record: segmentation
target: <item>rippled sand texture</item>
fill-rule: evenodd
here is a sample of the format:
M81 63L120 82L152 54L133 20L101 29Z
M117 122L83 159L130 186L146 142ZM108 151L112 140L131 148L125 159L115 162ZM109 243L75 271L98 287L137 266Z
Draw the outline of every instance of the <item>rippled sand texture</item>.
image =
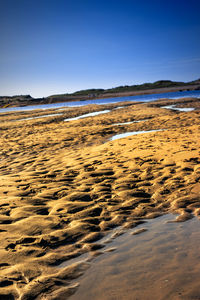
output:
M199 217L200 211L199 184L200 172L199 144L200 136L200 118L199 101L194 99L177 100L164 100L147 104L121 103L101 106L95 105L63 110L63 115L41 119L35 119L16 122L14 120L42 115L42 111L2 114L0 118L1 137L0 184L0 233L1 237L0 260L1 273L0 290L1 299L65 299L77 289L72 280L78 277L89 267L89 263L77 263L60 268L58 264L87 252L94 256L102 246L100 239L110 230L116 226L121 225L125 228L135 227L145 218L152 218L168 212L178 212L177 221L184 221L192 217L192 213ZM164 129L164 131L154 132L131 136L113 141L108 141L113 135L127 132L153 130ZM63 120L103 109L112 109L110 113L68 122ZM159 107L176 103L191 107L196 107L195 111L185 112L173 111ZM141 120L147 121L117 126L111 124ZM55 110L48 110L44 115L58 112ZM116 106L128 105L116 110Z

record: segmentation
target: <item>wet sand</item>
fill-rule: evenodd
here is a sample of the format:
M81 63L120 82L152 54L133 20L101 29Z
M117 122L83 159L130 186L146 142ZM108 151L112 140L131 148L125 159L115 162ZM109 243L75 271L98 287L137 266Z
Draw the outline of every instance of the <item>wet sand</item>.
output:
M138 229L131 229L108 243L105 249L105 253L93 259L91 266L82 277L72 282L79 285L77 291L69 300L85 300L92 299L96 300L103 299L108 300L112 299L133 300L139 299L146 300L156 299L163 300L188 299L186 300L199 299L200 293L198 279L200 276L200 256L199 252L200 242L200 232L199 221L196 217L184 223L170 222L176 219L174 215L169 214L152 220L138 226Z
M117 226L121 226L124 230L136 227L145 219L151 219L170 212L177 213L176 222L182 222L200 214L200 160L199 156L200 124L200 106L199 99L165 100L145 104L137 103L119 103L108 105L93 105L62 110L62 115L52 116L57 110L45 110L45 116L51 113L51 117L32 119L16 122L14 120L43 116L44 111L13 112L0 115L1 140L0 173L0 232L1 238L0 261L0 298L5 299L66 299L76 291L78 287L73 281L86 271L91 265L87 262L69 264L61 268L59 264L88 253L94 257L104 250L101 240ZM130 136L112 141L109 140L114 135L129 132L159 130L163 130ZM111 112L67 122L63 120L103 110L111 110ZM162 108L162 106L174 105L195 108L193 111L183 112ZM111 124L133 122L118 126ZM114 109L119 106L126 106L119 109ZM145 122L135 122L133 121L145 120Z

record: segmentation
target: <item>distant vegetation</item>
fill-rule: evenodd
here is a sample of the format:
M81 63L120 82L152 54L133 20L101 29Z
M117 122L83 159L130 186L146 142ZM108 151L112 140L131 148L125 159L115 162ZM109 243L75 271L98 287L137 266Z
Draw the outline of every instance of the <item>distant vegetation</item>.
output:
M125 93L129 92L130 94L133 93L143 94L143 90L146 93L151 93L154 89L153 93L157 93L162 92L158 89L167 88L176 88L176 90L189 90L200 89L200 79L194 81L185 83L186 82L176 82L168 80L163 80L157 81L153 83L146 83L138 85L128 85L120 86L108 89L104 89L100 88L96 89L89 89L77 91L73 93L54 95L48 97L40 98L33 98L29 95L4 96L0 96L0 106L5 108L11 106L22 106L38 104L42 104L59 102L74 101L78 100L83 101L88 99L92 99L114 97L121 96Z
M162 80L152 83L146 83L138 85L128 85L120 86L108 89L89 89L77 91L73 93L69 94L65 94L55 95L49 96L49 98L53 97L74 96L90 96L90 97L107 94L108 93L119 93L126 92L139 91L151 89L169 88L174 87L181 87L187 85L192 85L200 83L200 80L198 80L186 83L184 82L176 82L168 80Z
M128 86L128 85L116 87L115 88L107 89L106 92L110 93L115 92L113 93L119 92L123 92L136 91L141 90L154 89L168 87L172 87L185 85L185 83L181 82L175 82L168 80L160 80L162 81L157 81L153 83L146 83L139 85L134 85Z
M96 94L100 94L104 92L106 90L102 89L88 89L84 90L81 90L74 93L71 95L81 95Z

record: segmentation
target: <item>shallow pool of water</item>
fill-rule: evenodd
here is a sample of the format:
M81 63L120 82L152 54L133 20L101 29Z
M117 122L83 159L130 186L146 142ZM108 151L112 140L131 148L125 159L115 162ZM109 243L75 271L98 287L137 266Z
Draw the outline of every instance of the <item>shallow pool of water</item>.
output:
M160 130L154 130L144 131L140 131L128 132L120 134L114 135L114 136L110 138L110 142L111 141L118 139L124 138L132 135L136 135L141 134L154 132L163 131L163 129L158 129Z
M147 121L147 119L143 119L145 120L130 121L131 122L117 123L111 124L112 126L125 125L135 123L144 122L142 121Z
M75 294L70 297L71 300L86 300L90 299L97 300L109 300L113 299L132 300L176 300L174 299L185 300L200 299L199 279L200 275L200 221L196 218L191 219L183 223L168 222L175 219L174 215L169 214L150 221L126 232L112 241L107 247L113 247L117 249L113 252L107 252L99 256L92 261L91 267L87 270L83 276L78 279L80 285ZM148 230L136 235L132 234L139 229L144 229Z
M65 119L64 121L70 121L77 120L83 118L96 116L102 114L108 113L112 110L102 110L104 111L99 111L85 114L77 117Z
M118 109L125 108L125 106L119 106L115 108L115 110Z
M166 105L168 106L164 106L161 108L172 109L170 110L175 110L183 112L189 112L195 110L195 108L184 108L176 107L176 105Z

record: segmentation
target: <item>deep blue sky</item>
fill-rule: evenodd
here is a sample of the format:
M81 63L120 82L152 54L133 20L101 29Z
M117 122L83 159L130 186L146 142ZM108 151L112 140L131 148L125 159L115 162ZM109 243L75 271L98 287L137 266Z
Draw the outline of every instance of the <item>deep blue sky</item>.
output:
M69 92L89 88L106 88L129 84L128 85L165 79L180 81L190 81L200 77L200 0L170 0L166 1L146 0L31 0L0 0L0 95L29 94L36 97Z

